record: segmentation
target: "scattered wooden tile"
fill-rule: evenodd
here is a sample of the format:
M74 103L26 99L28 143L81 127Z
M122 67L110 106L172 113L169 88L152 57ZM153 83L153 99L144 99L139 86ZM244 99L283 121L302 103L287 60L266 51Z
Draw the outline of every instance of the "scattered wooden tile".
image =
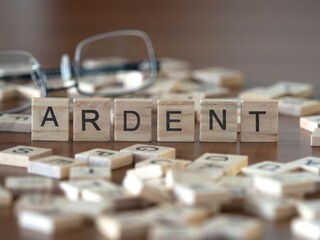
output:
M304 219L308 220L312 220L319 219L320 217L320 200L318 199L315 199L311 200L301 201L297 203L297 209L300 216L301 217Z
M203 162L205 163L212 164L211 168L216 168L224 171L226 175L233 176L237 175L241 170L243 168L247 166L248 166L248 156L242 155L221 154L219 153L205 153L194 161L194 163L199 163ZM191 169L191 164L188 168L190 167Z
M146 218L144 213L140 211L130 211L116 214L103 215L97 218L96 223L97 228L100 233L105 237L111 240L122 239L146 239L148 227L150 223L149 224L148 218Z
M0 208L2 208L7 207L11 205L12 199L13 198L11 193L3 188L1 186L0 188Z
M280 197L287 196L302 196L309 193L314 193L319 191L320 177L310 173L306 172L296 172L292 173L288 173L274 176L264 176L258 175L254 176L253 181L254 179L254 185L255 189L262 193L268 194L272 196Z
M195 226L180 226L165 224L157 224L150 229L148 235L148 239L153 240L166 240L170 239L181 240L196 240L203 239L202 236L200 229Z
M160 67L159 68L159 74L163 76L170 76L170 74L178 72L188 72L191 68L191 67L190 63L184 60L166 57L162 57L164 58L159 58Z
M204 239L235 239L248 240L261 239L263 232L263 225L261 221L257 219L250 217L231 214L221 215L213 218L204 224L202 231L203 231ZM231 229L230 226L234 226Z
M22 210L18 212L18 223L21 228L37 232L48 235L52 235L58 233L79 229L84 226L84 218L76 214L71 214L70 212L66 212L60 209L56 208L46 209L34 211L30 210Z
M256 87L249 89L239 93L239 99L244 100L266 100L277 99L285 95L285 92L279 89L273 90L275 89L270 89L266 87Z
M277 162L267 161L263 161L257 163L241 169L241 171L243 174L252 176L253 175L257 175L270 176L277 175L289 172L297 168L289 165Z
M281 81L270 86L267 88L271 91L278 92L282 92L283 94L283 96L292 96L304 98L311 97L313 93L314 89L314 87L312 84L300 82L293 82Z
M158 158L173 158L174 160L176 153L175 148L159 146L151 145L136 144L120 150L120 152L128 152L133 154L133 159L135 163L144 160L157 157Z
M87 151L75 154L75 160L78 161L86 163L88 166L93 167L108 167L113 170L116 169L126 166L131 165L133 162L133 153L131 152L109 150L107 149L102 149L96 148L98 149L94 149Z
M311 136L311 146L320 146L320 128L316 128L318 129L315 129Z
M96 180L86 180L68 181L60 182L59 186L65 194L68 199L72 201L77 201L83 198L82 197L83 190L104 189L116 189L119 187L118 186L110 182L104 180L98 179L94 179ZM83 200L87 200L89 199L85 199Z
M300 98L294 97L283 97L285 98L280 98L278 102L279 104L279 112L284 115L295 116L303 116L319 114L320 112L320 101Z
M70 180L87 179L104 179L108 180L111 179L111 169L108 167L89 167L85 166L83 167L71 167L69 176Z
M31 131L31 115L13 114L4 114L0 116L0 131L3 132L17 132L30 133Z
M52 150L47 148L42 148L27 146L20 145L1 151L0 154L0 164L19 167L28 167L30 161L35 159L44 157L49 156L52 154Z
M230 193L225 189L221 187L216 184L208 182L201 182L197 180L195 181L183 182L179 183L175 183L173 187L173 191L175 196L179 201L187 206L193 206L208 207L214 205L221 205L221 204L229 201L231 197Z
M146 142L151 141L152 127L151 128L152 112L152 103L151 99L115 99L115 110L114 141L142 141Z
M15 211L17 212L21 210L38 210L47 209L58 208L62 206L63 206L69 202L67 199L61 196L43 193L28 193L30 194L25 194L20 197L15 203Z
M320 239L320 220L318 219L311 220L299 218L296 218L291 221L291 232L292 232L294 236L304 239L308 239L313 240Z
M32 98L32 134L31 136L32 140L51 141L69 141L69 98Z
M52 180L47 178L31 176L18 176L14 177L12 176L10 177L6 177L5 180L5 185L4 183L5 188L9 190L14 193L39 192L48 192L52 190L53 190L54 184Z
M18 94L26 98L32 99L33 98L38 98L42 96L42 92L41 87L38 86L33 83L29 84L22 84L17 86L16 89Z
M317 175L320 175L320 158L318 157L309 156L301 159L300 159L287 163L287 166L300 168L306 171L313 173Z
M144 91L147 94L153 96L158 96L164 93L175 92L176 92L180 84L180 79L170 78L161 79L158 78L156 82L150 87Z
M135 166L135 168L146 167L144 166L155 165L160 165L164 170L171 169L169 168L180 170L182 171L186 169L186 167L193 161L187 160L176 159L164 158L150 158L136 163Z
M291 218L296 215L296 201L289 199L285 199L270 197L252 196L247 199L245 204L244 211L250 215L254 215L261 218L273 221L287 220Z
M225 173L223 169L225 168L221 165L213 163L203 161L199 162L201 161L197 162L194 162L187 166L186 171L186 172L200 175L212 181L217 181L221 179L224 175Z
M199 70L194 70L192 76L194 79L202 82L216 85L231 88L238 88L242 86L244 79L244 78L243 74L239 71L224 68L216 67L207 67L209 68L197 69Z
M28 173L35 174L48 177L59 179L64 179L69 177L69 172L71 167L84 165L84 163L75 161L71 158L56 155L52 155L54 156L51 156L35 160L30 162L28 168Z
M277 142L278 138L278 105L277 101L268 100L270 101L242 101L241 110L241 142Z
M1 82L0 83L0 100L3 101L9 100L15 98L17 93L16 88L16 86L8 84Z
M207 219L209 215L209 213L206 208L196 207L189 207L176 205L166 204L163 204L149 210L148 215L149 216L151 221L159 223L164 222L175 225L184 224L190 225L191 224L197 224L201 223Z
M195 109L193 100L164 100L158 99L157 126L157 140L163 142L161 141L166 141L173 142L171 141L186 142L194 142L194 126L195 114L194 116Z
M222 100L205 99L201 100L200 121L200 141L205 142L237 142L237 108L238 102L234 100Z
M301 128L308 131L313 132L316 130L314 129L320 128L320 115L314 115L312 116L304 117L300 117L300 128Z
M102 98L76 98L72 100L74 105L73 114L73 141L110 141L110 99Z

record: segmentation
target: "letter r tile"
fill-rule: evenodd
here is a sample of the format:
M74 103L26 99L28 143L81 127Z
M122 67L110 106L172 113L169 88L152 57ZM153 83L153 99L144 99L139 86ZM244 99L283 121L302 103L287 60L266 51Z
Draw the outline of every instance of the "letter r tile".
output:
M102 98L76 98L72 101L74 102L73 119L73 141L110 141L110 99Z

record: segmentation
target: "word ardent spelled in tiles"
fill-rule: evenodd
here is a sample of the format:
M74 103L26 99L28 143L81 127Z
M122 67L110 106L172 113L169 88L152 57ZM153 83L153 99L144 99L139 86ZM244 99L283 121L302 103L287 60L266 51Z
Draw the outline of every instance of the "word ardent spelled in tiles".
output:
M152 136L152 114L152 105L150 99L115 99L115 110L114 115L111 119L111 100L99 98L74 98L73 103L73 141L111 141L111 129L114 129L114 141L152 141ZM195 122L197 118L195 111L195 101L188 99L157 99L157 141L162 142L195 142ZM200 131L199 138L200 142L236 142L238 127L238 100L225 100L201 99L199 107ZM65 98L32 98L32 140L49 141L66 141L70 140L69 131L69 100ZM278 142L278 102L274 100L246 100L241 102L240 142ZM114 128L110 127L113 122Z
M73 158L53 155L52 150L27 146L18 146L0 151L0 164L14 167L27 168L29 173L39 176L9 176L5 178L4 186L0 186L0 208L13 207L19 228L49 236L67 232L78 231L91 222L95 223L97 231L108 239L140 239L144 240L191 239L236 239L251 240L264 238L264 225L262 219L270 221L290 221L293 235L306 239L320 239L320 197L320 158L311 156L293 160L287 163L268 161L257 162L249 165L248 156L217 153L205 153L197 158L190 160L176 158L176 152L174 148L162 146L136 144L119 150L120 151L98 148L76 153ZM124 177L119 185L119 179L113 179L113 171L127 166ZM54 178L63 193L56 193Z

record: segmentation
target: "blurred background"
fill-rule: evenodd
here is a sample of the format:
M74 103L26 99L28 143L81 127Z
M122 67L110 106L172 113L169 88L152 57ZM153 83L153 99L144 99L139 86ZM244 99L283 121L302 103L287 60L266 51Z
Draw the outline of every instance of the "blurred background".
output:
M73 57L75 48L78 42L92 35L108 31L133 28L142 30L148 33L152 39L157 56L178 58L189 61L194 68L213 66L220 66L243 71L246 76L246 85L267 85L280 81L316 82L320 77L320 1L314 0L292 0L246 1L212 0L136 1L129 0L107 1L88 1L80 0L76 1L56 0L0 0L0 50L25 50L31 52L42 64L44 68L51 68L59 66L60 58L63 53L68 53Z

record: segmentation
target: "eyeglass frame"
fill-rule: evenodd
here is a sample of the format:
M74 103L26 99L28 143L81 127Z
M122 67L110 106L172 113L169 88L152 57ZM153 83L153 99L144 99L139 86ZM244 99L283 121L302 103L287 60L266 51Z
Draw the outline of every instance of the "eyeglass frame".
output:
M19 54L28 56L31 61L32 72L31 73L32 79L41 89L41 97L47 97L48 92L55 91L64 90L75 87L80 94L89 96L110 97L114 97L122 95L134 93L142 90L152 85L157 79L158 64L157 63L152 43L148 35L144 32L140 30L118 30L116 31L107 32L92 36L81 41L76 47L74 59L72 65L70 65L69 56L65 54L62 56L60 64L60 70L48 70L49 76L56 75L60 75L64 83L71 80L71 77L74 76L74 84L57 88L48 88L47 83L47 75L46 70L43 70L38 60L29 52L21 50L1 51L0 54ZM80 56L81 50L86 44L106 38L116 37L119 36L134 36L141 37L146 45L148 55L150 62L150 68L151 74L148 80L144 81L142 85L125 90L126 89L111 92L109 93L94 93L94 94L82 91L79 86L80 72L81 69L80 64ZM25 111L31 107L31 102L22 106L5 111L0 113L15 113ZM13 76L19 78L20 76Z

